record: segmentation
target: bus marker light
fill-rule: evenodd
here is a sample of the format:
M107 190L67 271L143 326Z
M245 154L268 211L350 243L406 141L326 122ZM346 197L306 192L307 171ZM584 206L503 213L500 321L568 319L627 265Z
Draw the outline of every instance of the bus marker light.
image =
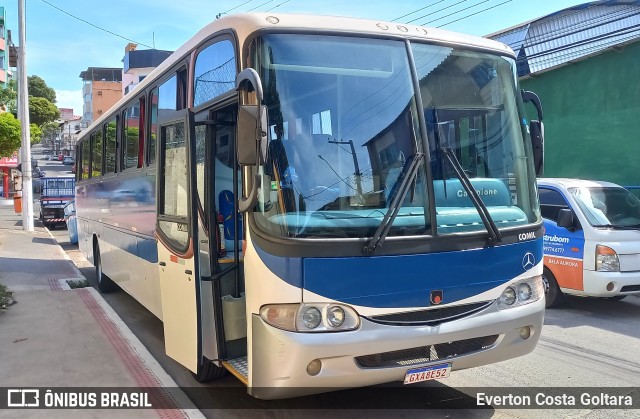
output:
M322 366L322 362L318 359L315 359L308 364L306 369L308 374L311 376L315 376L319 374L321 370Z

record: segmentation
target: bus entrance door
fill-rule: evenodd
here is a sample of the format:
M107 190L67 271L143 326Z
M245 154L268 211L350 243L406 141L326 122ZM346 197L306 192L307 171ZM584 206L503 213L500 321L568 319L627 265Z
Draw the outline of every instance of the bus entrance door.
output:
M200 362L200 281L198 261L194 254L197 248L198 238L198 230L195 226L197 220L193 176L193 146L190 133L193 129L192 114L185 110L165 113L164 117L158 120L159 147L158 162L159 166L158 185L157 225L159 273L165 346L165 354L197 374Z

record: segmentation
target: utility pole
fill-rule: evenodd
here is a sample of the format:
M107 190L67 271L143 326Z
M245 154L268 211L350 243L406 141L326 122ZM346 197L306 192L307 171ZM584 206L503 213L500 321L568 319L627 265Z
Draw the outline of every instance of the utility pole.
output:
M22 146L21 149L21 166L23 178L22 183L22 211L23 229L27 231L34 231L33 206L32 173L31 157L29 116L28 105L28 92L26 62L26 42L25 27L26 23L25 14L25 0L18 0L19 34L18 67L18 80L19 86L18 93L20 98L18 112L21 125Z

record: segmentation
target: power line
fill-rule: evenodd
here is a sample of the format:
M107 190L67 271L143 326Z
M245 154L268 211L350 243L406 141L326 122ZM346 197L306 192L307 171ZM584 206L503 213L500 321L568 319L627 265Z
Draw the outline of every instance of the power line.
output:
M440 12L455 6L461 3L468 1L469 0L460 0L458 2L448 6L435 11L424 15L413 19L406 22L407 24L423 18Z
M508 0L506 1L498 4L494 6L489 7L474 13L455 20L449 22L439 26L436 27L440 28L456 22L473 16L484 12L495 8L510 2L513 0Z
M545 19L545 16L535 19L527 23L527 24L535 23L544 19L545 24L551 23L561 19L565 19L568 17L581 13L585 12L585 11L598 6L602 7L604 5L597 3L589 5L587 8L581 8L570 12L566 9L553 13L554 14L560 14L559 16L555 17L551 19ZM518 30L520 28L513 28L503 32L498 33L496 36L500 36L510 34ZM616 13L621 11L619 10L610 13ZM560 13L567 11L564 15ZM520 27L526 26L523 23ZM629 10L632 7L628 7Z
M532 65L538 65L554 61L558 61L560 59L565 59L570 56L577 56L574 58L569 58L564 62L557 65L566 64L575 59L579 59L584 57L590 53L594 53L605 50L611 47L622 43L625 41L630 41L638 38L638 30L636 29L631 31L632 35L620 38L623 34L618 35L615 40L598 44L591 47L575 51L567 51L562 54L558 54L554 56L535 61ZM529 73L534 75L537 73Z
M467 7L451 13L432 20L427 22L422 23L419 25L423 25L431 23L445 18L456 14L474 7L487 2L491 0L484 0L477 3Z
M537 64L558 59L570 55L575 55L594 50L604 49L602 47L617 43L618 42L634 38L638 38L638 33L640 30L640 24L636 24L636 25L620 29L616 31L607 34L599 35L589 38L577 41L570 44L559 47L549 50L540 52L527 57L527 61L533 64ZM586 45L593 42L602 42L580 50L572 51L565 51L571 48ZM543 60L531 61L551 54L555 54L554 56L546 58ZM631 36L622 38L620 37L631 33ZM609 42L603 42L608 40L613 39ZM564 54L561 53L565 50Z
M640 12L628 13L633 10L637 10L637 8L627 8L623 10L618 10L583 20L579 25L571 25L551 31L539 33L538 35L527 37L523 40L522 44L526 43L525 47L528 48L546 43L547 42L588 30L629 18L637 16ZM508 44L510 47L521 46L519 42L513 42ZM549 21L545 21L545 26ZM539 40L539 42L531 42Z
M275 0L269 0L257 6L246 11L247 12L249 12L259 8L265 5L274 1Z
M225 14L236 9L253 1L254 0L248 0L232 8L227 10L227 11L221 13L220 15Z
M392 20L392 22L401 19L410 15L418 12L431 7L435 5L444 1L446 0L439 0L439 1L421 8L413 11L409 13L399 17Z
M459 2L455 3L443 8L427 14L408 21L407 23L415 22L416 20L421 19L428 16L434 15L443 11L444 10L450 9L454 6L457 6L458 4L466 2L470 0L460 0Z
M292 0L287 0L269 9L265 10L265 12L267 12L279 7L286 3L287 3Z
M153 47L143 43L133 40L121 35L101 27L94 24L88 21L74 15L52 4L45 0L41 0L42 2L67 15L82 22L87 24L100 30L128 41L144 46L151 49L155 49Z

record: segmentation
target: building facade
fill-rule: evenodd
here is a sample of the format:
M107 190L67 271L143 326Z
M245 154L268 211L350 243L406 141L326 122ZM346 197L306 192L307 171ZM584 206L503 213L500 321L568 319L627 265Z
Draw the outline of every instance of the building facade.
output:
M73 109L69 108L59 108L60 114L59 126L60 130L56 152L60 152L65 155L70 155L75 157L75 146L82 130L81 126L82 122L82 117L73 114Z
M143 50L137 50L137 44L129 43L125 48L125 55L123 59L123 74L122 78L123 96L129 92L168 57L172 54L172 51L159 50L155 49Z
M637 157L640 153L640 133L635 124L640 114L640 84L637 79L640 66L640 0L620 1L605 0L578 5L488 36L509 45L517 54L517 67L522 89L535 91L541 99L544 111L545 137L545 177L570 177L610 181L624 185L640 185L640 174ZM534 109L528 109L530 116L534 118Z
M122 69L118 68L106 68L90 67L79 74L83 81L83 114L81 120L81 128L85 128L98 118L119 100L123 97L122 88Z
M5 8L0 5L0 88L5 88L9 80L9 51L8 32L6 26L7 21Z

